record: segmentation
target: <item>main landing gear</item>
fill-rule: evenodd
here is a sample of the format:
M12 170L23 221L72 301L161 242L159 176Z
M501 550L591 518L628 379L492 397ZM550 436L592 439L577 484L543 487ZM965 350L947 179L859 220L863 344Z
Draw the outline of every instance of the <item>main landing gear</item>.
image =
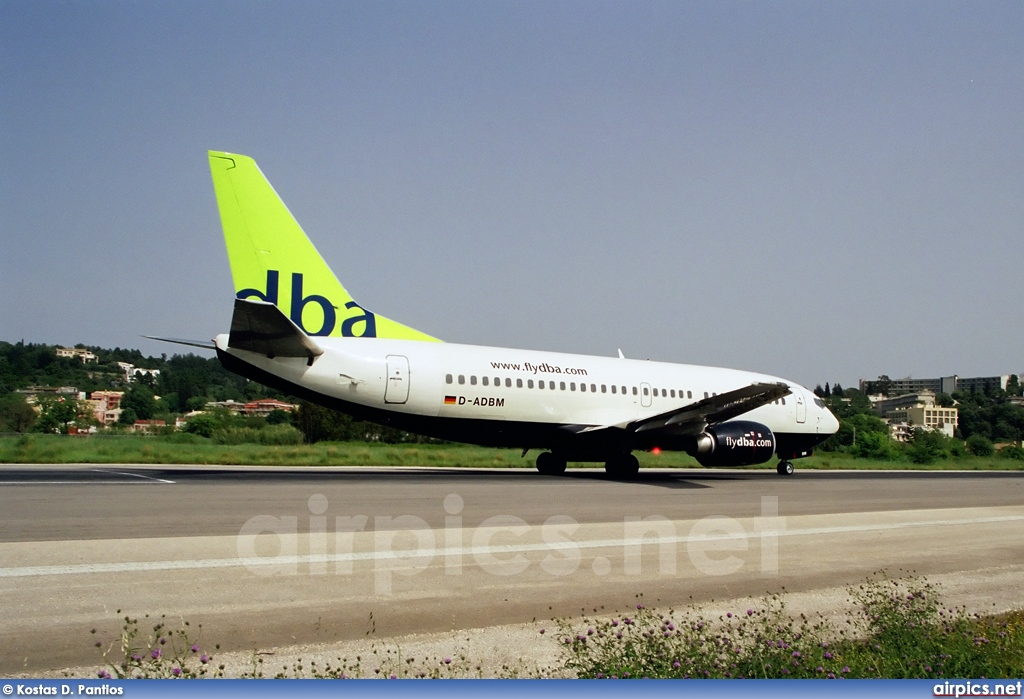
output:
M549 452L544 452L537 457L536 464L537 470L543 475L548 475L552 476L564 474L567 466L566 459L559 455Z
M605 467L606 473L614 478L627 479L635 477L639 471L639 463L636 457L631 454L625 454L614 457L605 463Z
M777 466L777 474L785 476L792 475L794 471L794 468L791 462L785 460L781 460Z

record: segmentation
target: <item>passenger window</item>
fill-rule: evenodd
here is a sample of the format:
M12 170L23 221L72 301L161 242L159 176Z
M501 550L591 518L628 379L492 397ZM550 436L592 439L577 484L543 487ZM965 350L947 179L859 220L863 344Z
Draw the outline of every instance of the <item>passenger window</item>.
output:
M522 379L518 379L517 378L516 383L517 388L523 388L523 381Z
M470 384L473 385L477 385L477 378L475 375L471 375L470 378Z
M627 390L626 386L622 386L621 388L621 392L624 396L625 395L627 394ZM633 391L635 396L636 392L636 388L634 387Z
M453 382L453 378L452 374L447 374L446 377L446 384L452 384Z
M530 378L527 382L527 388L532 389L534 388L534 381L531 379Z
M512 386L512 381L510 378L506 378L505 383L506 387L509 388ZM518 381L518 387L522 387L522 382L520 378Z
M643 389L643 395L646 396L648 395L648 389L649 388L645 387Z
M580 386L580 391L582 392L586 392L587 388L586 384L581 383Z
M539 381L538 384L538 389L542 390L545 388L544 383L544 381ZM533 382L531 379L529 382L530 387L532 388Z
M495 377L494 380L494 386L499 387L501 386L501 380L499 377Z
M635 386L633 387L632 388L632 392L635 397L638 393L638 391L636 386Z
M612 394L616 394L617 392L617 386L612 384L611 389Z
M785 398L780 399L782 400L782 404L785 405L786 405L786 403Z
M459 375L458 378L458 384L462 385L465 384L465 376L463 375Z
M571 391L575 391L576 389L576 384L573 382L571 382L570 385L570 389Z
M693 399L692 398L692 391L687 390L687 398Z
M676 397L676 393L675 389L671 389L670 392L670 396L671 398L675 398Z
M560 390L564 390L563 391L566 389L566 385L565 382L560 382Z
M667 393L666 389L661 389L661 393L662 397L667 397Z
M602 384L601 387L601 393L607 393L607 385Z
M488 377L484 376L483 378L482 376L482 384L483 386L487 386L489 385L489 381Z
M555 390L555 383L554 381L549 381L548 383L550 391L551 390ZM564 383L563 385L563 390L564 388Z

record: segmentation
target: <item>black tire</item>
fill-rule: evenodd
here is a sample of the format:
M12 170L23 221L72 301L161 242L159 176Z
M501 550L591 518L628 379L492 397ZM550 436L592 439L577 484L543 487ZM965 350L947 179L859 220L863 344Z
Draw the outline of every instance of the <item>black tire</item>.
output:
M567 464L565 459L551 452L543 452L537 457L536 464L536 468L541 474L554 476L564 474Z
M623 479L628 479L636 477L639 471L639 463L637 458L631 454L626 454L610 459L605 465L605 469L607 474L613 477Z
M794 468L791 462L785 461L780 461L777 466L777 474L785 476L792 475L794 471Z

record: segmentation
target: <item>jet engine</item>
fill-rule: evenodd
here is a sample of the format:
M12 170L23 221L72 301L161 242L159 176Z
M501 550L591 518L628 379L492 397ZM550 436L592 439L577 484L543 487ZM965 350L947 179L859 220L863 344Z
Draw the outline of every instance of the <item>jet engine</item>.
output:
M702 466L708 467L719 466L740 466L764 463L774 455L776 443L775 436L767 426L760 423L749 421L728 421L708 428L697 437L695 449L692 454Z

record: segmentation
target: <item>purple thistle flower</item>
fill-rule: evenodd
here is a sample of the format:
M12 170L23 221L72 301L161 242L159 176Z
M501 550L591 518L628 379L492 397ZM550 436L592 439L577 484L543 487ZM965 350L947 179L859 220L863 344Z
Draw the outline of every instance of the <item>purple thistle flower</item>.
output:
M100 670L97 674L100 679L111 679L111 676L108 671L104 669L105 670Z
M210 658L208 655L204 654L200 656L200 660L201 664L206 664L209 662Z
M452 661L452 659L447 657L443 660L446 665L451 663Z
M161 650L157 648L158 649L153 649L150 654L153 659L158 659L162 656L162 652Z
M541 628L539 632L541 635L545 634L545 629Z
M679 661L675 661L672 663L672 667L676 669L680 668L681 665L680 665Z
M176 677L180 676L182 672L182 670L178 667L174 667L172 670L172 674Z
M747 616L751 616L754 614L754 610L750 609L748 609L746 610Z
M727 612L727 618L732 618L732 616L733 616L731 612Z
M827 652L824 654L824 658L829 660L833 658L833 654L831 652Z
M193 644L191 647L191 652L196 653L199 651L199 647L197 644Z
M841 673L845 674L851 672L850 668L848 666L844 666L841 671Z

